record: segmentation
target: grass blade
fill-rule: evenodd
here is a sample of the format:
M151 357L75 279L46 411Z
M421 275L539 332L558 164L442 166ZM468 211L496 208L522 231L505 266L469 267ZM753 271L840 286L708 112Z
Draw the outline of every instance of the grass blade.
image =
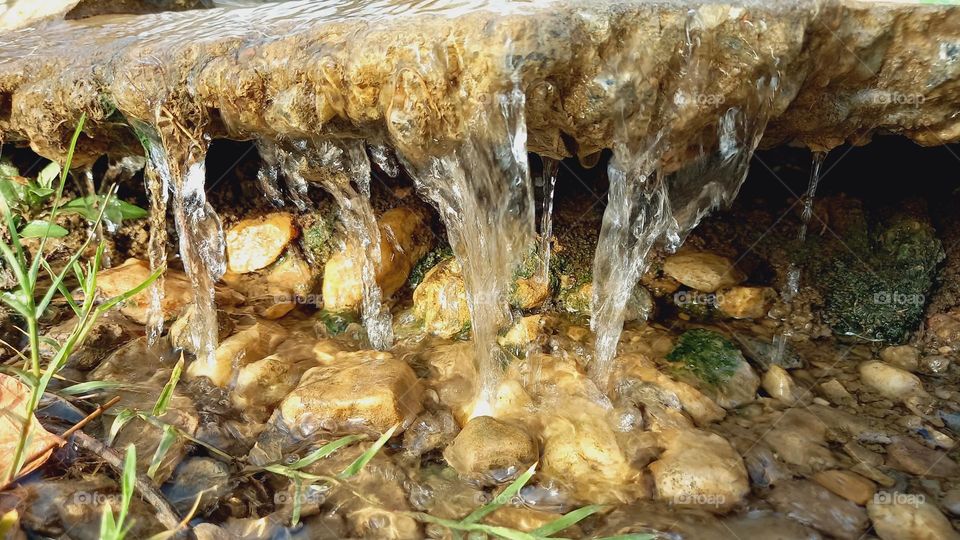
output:
M364 437L356 435L350 435L331 442L315 450L303 458L286 466L286 467L294 470L298 470L308 466L315 462L328 456L337 450L352 443L363 439Z
M155 479L155 476L164 458L178 437L176 429L171 425L166 425L163 430L163 434L159 444L155 452L146 475L151 479Z
M117 414L108 432L106 443L108 445L112 445L117 435L124 425L134 418L136 415L135 411L128 409L124 409Z
M180 378L184 362L182 355L180 359L175 366L168 381L163 388L159 397L154 407L152 414L157 417L161 416L165 413Z
M461 523L466 524L475 523L479 521L489 514L508 503L513 497L517 495L524 485L528 482L535 472L537 464L536 463L521 475L508 486L490 502L474 511L462 520Z
M396 424L386 432L365 452L339 474L341 479L349 478L357 474L373 458L392 436L400 424Z
M78 395L83 395L97 392L103 390L111 390L128 386L126 384L114 381L103 381L93 380L69 386L58 391L59 394L64 394L73 396Z
M588 516L606 508L604 505L590 505L572 511L553 521L532 531L532 535L540 537L548 537L569 527L577 523Z

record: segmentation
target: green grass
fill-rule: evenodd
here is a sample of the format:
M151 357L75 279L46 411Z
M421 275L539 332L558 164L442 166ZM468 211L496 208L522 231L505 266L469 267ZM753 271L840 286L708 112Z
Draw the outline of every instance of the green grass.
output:
M24 368L17 374L31 390L22 430L14 452L13 467L5 472L7 480L14 480L26 461L25 449L37 406L52 379L65 365L72 352L82 345L98 318L118 304L146 289L162 273L160 268L141 284L122 294L97 303L97 274L100 270L105 247L101 241L91 259L86 252L94 238L90 234L79 248L67 259L61 270L54 270L45 250L48 239L59 233L53 224L63 205L63 193L74 152L84 121L82 117L72 137L63 167L59 168L58 182L50 178L48 171L33 183L40 186L49 184L51 206L43 223L31 226L30 233L39 240L34 250L27 250L20 233L29 217L23 214L24 208L18 194L0 188L0 208L9 240L0 242L3 263L16 279L16 286L0 293L0 301L23 318L28 343L26 352L16 352L24 361ZM60 344L41 337L40 322L47 314L52 302L59 295L76 316L76 323L64 341ZM116 190L112 187L93 222L94 228L98 228ZM41 344L52 346L55 352L45 368L41 366ZM80 288L79 302L66 285L72 278Z

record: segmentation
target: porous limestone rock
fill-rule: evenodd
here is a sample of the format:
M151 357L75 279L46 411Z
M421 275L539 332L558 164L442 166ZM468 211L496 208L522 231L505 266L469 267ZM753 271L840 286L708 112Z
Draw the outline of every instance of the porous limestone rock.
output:
M736 286L717 292L717 307L723 314L736 319L755 319L765 317L777 296L775 291L769 287L745 286Z
M445 338L453 337L469 329L471 321L460 263L454 256L441 262L428 271L423 280L417 287L413 294L414 314L423 324L426 331Z
M673 504L695 506L711 512L722 513L736 506L749 491L750 487L746 469L740 456L726 440L718 435L698 430L669 430L661 433L661 444L666 448L658 460L649 465L657 491L656 498Z
M395 425L399 425L398 434L422 409L421 400L422 388L413 371L407 363L394 358L390 353L374 351L360 351L351 353L338 353L333 362L310 369L303 375L298 385L279 405L283 421L305 437L318 429L360 432L367 431L385 432Z
M379 250L380 264L376 267L376 281L385 297L389 297L403 286L415 264L430 248L430 234L420 213L406 207L399 207L386 211L378 220L380 243ZM352 311L358 308L362 299L362 269L356 246L348 243L347 249L332 255L325 265L323 283L324 309L331 311Z
M288 335L288 331L280 325L266 321L259 321L241 330L224 340L215 350L213 362L206 362L199 359L191 363L187 370L188 377L195 378L203 376L208 377L215 386L225 387L231 380L235 371L245 365L261 359L271 353Z
M526 432L521 428L488 416L480 416L470 419L451 444L443 451L444 459L464 478L478 484L494 484L508 481L520 474L537 460L538 452L536 444Z

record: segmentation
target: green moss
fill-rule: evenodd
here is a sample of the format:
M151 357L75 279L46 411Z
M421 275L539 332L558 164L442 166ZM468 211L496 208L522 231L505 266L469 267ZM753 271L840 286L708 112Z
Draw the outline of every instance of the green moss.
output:
M943 248L931 226L919 220L904 216L897 216L878 225L879 230L873 239L871 249L848 252L821 265L816 280L825 299L824 318L835 332L873 340L898 343L904 341L921 322L927 298L933 287L937 266L944 258Z
M336 312L325 310L320 310L317 315L326 330L328 335L333 336L338 335L344 332L350 324L358 321L356 314L349 312Z
M335 220L333 216L329 216L317 215L314 223L309 226L304 232L304 246L311 254L315 261L326 261L333 254L334 248Z
M408 280L408 286L411 290L415 289L423 280L427 272L442 261L446 259L454 256L452 249L448 244L444 243L430 251L419 260L411 271Z
M672 362L682 362L684 368L708 384L715 385L724 383L734 374L740 361L741 355L739 349L723 336L716 332L704 329L694 329L683 332L674 348L665 358Z

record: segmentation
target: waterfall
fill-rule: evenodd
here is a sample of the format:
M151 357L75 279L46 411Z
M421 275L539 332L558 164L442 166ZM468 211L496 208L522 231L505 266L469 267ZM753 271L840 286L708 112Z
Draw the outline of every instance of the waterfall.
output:
M539 253L541 260L541 282L550 284L550 264L552 243L553 210L556 184L559 166L559 161L553 158L542 157L542 174L537 180L542 194L540 232L540 242Z
M702 44L713 39L696 12L691 12L687 27L688 45L678 61L682 67L663 101L650 100L643 91L651 77L663 78L671 69L663 51L651 50L641 42L626 48L626 54L610 59L608 69L597 81L613 98L614 145L608 172L610 186L594 263L591 328L597 333L591 375L603 387L608 383L623 326L627 301L648 266L648 254L659 241L669 250L676 250L689 232L709 211L734 199L745 178L750 160L764 130L779 81L778 75L761 72L745 89L748 98L738 106L725 107L722 86L715 81L728 74L715 72L710 51L726 50L716 43ZM713 128L698 129L691 121L711 106L719 112ZM696 157L681 169L669 172L664 164L672 158L692 153Z
M403 159L420 193L436 207L445 226L450 244L462 268L471 320L472 337L480 381L475 416L488 412L502 370L509 358L497 343L497 333L512 321L508 297L515 269L535 243L535 222L532 181L530 177L526 147L526 126L524 117L525 95L515 84L511 89L496 92L487 106L479 107L469 124L472 130L449 154L432 156L418 162Z

